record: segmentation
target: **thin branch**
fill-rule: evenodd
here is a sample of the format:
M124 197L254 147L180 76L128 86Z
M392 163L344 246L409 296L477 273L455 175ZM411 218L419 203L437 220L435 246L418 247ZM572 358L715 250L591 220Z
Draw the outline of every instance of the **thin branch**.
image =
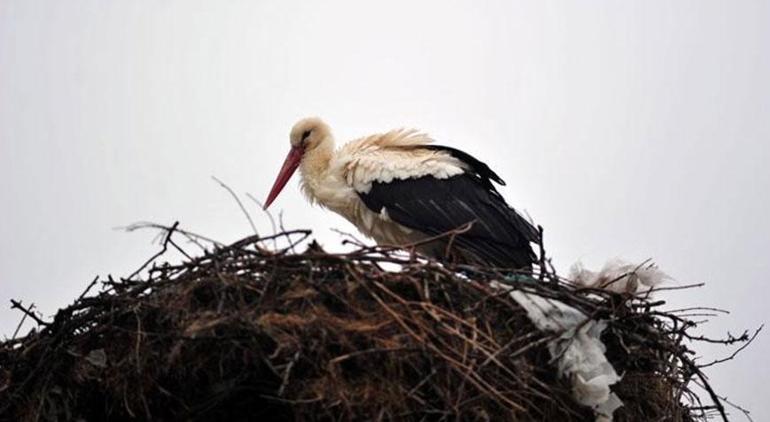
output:
M33 319L38 325L43 326L48 326L51 324L40 319L32 310L33 306L32 304L29 308L25 308L20 301L18 301L11 299L12 309L17 309L24 313L27 316Z
M129 280L133 279L133 277L137 275L145 268L151 263L166 252L172 235L179 225L178 220L166 231L165 239L162 245L162 249L151 257L141 266L133 273L128 277Z
M258 209L262 211L268 218L270 222L272 230L272 235L278 234L278 229L276 225L275 219L270 211L264 208L264 203L256 198L248 192L246 194L248 198L252 200L258 207ZM278 250L277 242L277 238L273 238L273 248Z
M222 247L224 244L213 239L183 229L177 228L175 232L182 234L189 240L197 245L202 249L204 253L209 251L198 241L208 242L216 247ZM127 232L131 232L142 229L151 229L160 230L162 233L167 231L171 228L168 226L156 223L144 221L139 221L126 226L121 226L115 227L115 229L124 230Z
M255 235L259 233L258 232L252 218L239 198L235 192L227 185L219 179L212 175L211 178L230 193L230 194L235 200L243 213L247 219Z
M29 315L25 312L24 311L22 317L13 334L11 338L11 340L15 340L26 319ZM31 312L34 309L35 305L33 302L27 309Z
M724 362L731 360L737 356L737 355L751 344L764 327L763 323L753 334L748 340L737 340L740 341L745 341L745 343L731 354L731 355L727 357L722 359L718 359L706 364L702 365L697 365L700 369L708 367ZM731 339L725 341L722 343L728 344Z

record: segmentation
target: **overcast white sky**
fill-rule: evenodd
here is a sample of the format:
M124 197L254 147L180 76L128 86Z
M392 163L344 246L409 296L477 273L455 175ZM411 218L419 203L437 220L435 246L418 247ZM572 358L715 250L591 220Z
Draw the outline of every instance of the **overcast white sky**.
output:
M733 312L710 323L704 332L714 335L754 328L768 319L770 216L770 2L764 1L395 1L381 2L213 1L1 0L0 5L0 321L0 333L10 336L20 316L9 309L11 297L34 303L47 315L72 301L96 274L127 275L156 250L150 232L125 234L112 228L145 219L169 224L179 219L183 226L224 241L248 235L250 228L229 196L208 177L216 175L238 191L265 197L287 150L289 127L300 117L319 114L329 122L340 140L401 126L420 127L442 143L462 148L488 163L509 183L502 191L512 205L525 210L546 228L547 248L562 271L579 259L594 267L617 255L636 262L651 257L680 283L707 282L706 288L668 295L672 306L717 306ZM768 392L770 342L767 333L736 359L710 371L717 390L754 411L755 421L770 420ZM291 227L312 228L330 248L338 241L329 228L353 230L343 219L307 205L292 182L275 204ZM724 355L726 351L700 346L705 361ZM258 227L267 232L269 225L263 217Z

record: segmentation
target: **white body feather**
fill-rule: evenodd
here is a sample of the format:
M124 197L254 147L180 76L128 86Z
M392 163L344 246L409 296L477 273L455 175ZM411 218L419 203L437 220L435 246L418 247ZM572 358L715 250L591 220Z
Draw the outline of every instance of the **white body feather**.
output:
M380 244L402 245L420 240L424 235L392 221L388 216L386 209L379 213L371 211L359 197L358 192L367 194L374 182L388 183L395 180L432 176L438 179L444 179L464 172L464 163L445 152L422 149L411 149L407 147L428 144L432 140L420 132L408 130L397 130L383 134L371 136L352 141L332 153L330 157L317 158L328 162L318 163L311 159L302 162L300 169L302 176L302 190L311 202L319 204L341 215L357 227L363 234L372 238Z

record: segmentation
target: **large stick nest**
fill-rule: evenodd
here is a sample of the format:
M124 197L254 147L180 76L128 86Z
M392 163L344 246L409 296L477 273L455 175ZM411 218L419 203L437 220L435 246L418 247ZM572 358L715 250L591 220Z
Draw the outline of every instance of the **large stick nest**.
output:
M231 245L209 244L202 256L185 258L181 264L158 264L158 253L139 271L126 279L95 282L72 305L59 311L51 323L44 321L15 301L15 305L39 323L28 335L0 343L0 420L255 420L268 417L281 420L523 420L571 421L593 420L593 411L573 401L569 380L559 377L546 345L553 335L539 331L507 292L489 286L491 281L506 283L512 275L475 267L451 268L392 249L363 246L347 254L327 254L313 243L296 246L306 232L289 232L278 235L292 244L280 250L270 246L273 239L250 237ZM614 413L617 421L669 420L686 421L705 419L710 412L725 413L717 396L712 394L713 404L702 404L690 390L691 382L707 383L683 341L693 323L677 315L656 311L659 302L592 289L577 289L546 271L507 282L513 288L562 301L595 318L610 321L602 336L610 362L624 378L612 388L625 405ZM203 241L175 227L168 228L162 250L179 248L171 233ZM86 294L95 285L102 285L99 294Z

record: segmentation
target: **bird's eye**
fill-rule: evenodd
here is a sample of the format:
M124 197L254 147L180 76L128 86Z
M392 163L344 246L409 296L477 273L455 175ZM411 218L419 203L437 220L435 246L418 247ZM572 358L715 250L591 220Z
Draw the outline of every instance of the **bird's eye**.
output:
M310 136L311 132L312 131L308 130L304 132L303 133L301 139L302 142L306 141L309 136Z

